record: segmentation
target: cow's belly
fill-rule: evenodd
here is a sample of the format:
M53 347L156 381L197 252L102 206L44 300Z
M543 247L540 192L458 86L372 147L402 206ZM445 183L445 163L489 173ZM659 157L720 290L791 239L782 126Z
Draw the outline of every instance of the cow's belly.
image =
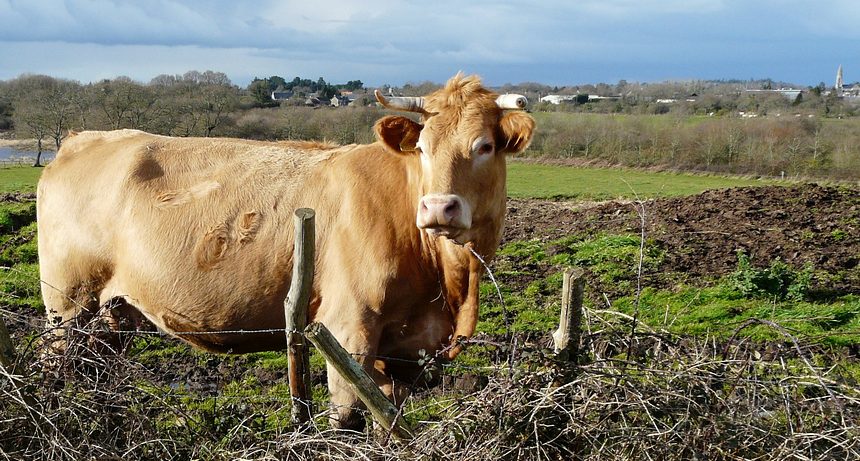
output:
M99 296L103 301L120 296L139 311L158 328L206 350L225 353L240 353L285 348L283 301L290 279L278 280L274 275L243 271L241 267L226 267L204 272L176 264L171 277L159 271L150 272L146 266L160 267L158 264L140 264L140 259L137 264L118 267L112 279Z

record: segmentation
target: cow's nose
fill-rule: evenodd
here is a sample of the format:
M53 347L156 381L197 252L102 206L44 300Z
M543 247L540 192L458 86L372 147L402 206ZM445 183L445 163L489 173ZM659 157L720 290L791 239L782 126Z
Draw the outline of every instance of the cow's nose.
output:
M419 210L417 222L418 226L422 228L446 226L461 227L462 225L463 208L462 199L456 195L429 195L421 198L419 205Z

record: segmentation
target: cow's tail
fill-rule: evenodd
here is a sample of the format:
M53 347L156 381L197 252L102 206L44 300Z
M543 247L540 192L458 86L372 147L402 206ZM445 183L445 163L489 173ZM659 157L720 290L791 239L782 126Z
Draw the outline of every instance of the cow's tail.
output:
M463 303L460 305L455 317L455 326L451 344L448 354L448 359L453 359L462 351L463 347L462 341L471 337L474 333L477 324L479 311L479 292L483 266L476 256L472 254L469 257L469 275L467 296Z

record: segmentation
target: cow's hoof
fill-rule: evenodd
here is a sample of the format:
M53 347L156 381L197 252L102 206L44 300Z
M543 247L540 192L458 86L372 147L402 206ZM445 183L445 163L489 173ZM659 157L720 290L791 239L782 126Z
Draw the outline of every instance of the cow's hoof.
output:
M347 410L338 410L331 415L331 424L335 429L344 430L350 430L360 432L364 430L366 424L364 416L360 411L353 409Z

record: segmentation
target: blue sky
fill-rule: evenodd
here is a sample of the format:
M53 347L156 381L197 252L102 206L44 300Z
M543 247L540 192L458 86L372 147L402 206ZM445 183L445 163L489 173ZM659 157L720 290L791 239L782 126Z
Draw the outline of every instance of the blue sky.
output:
M482 75L488 84L531 82L559 85L606 82L736 78L768 78L808 85L834 82L837 65L843 64L846 82L860 81L860 1L759 0L538 0L521 3L503 0L435 1L330 0L318 1L266 0L134 0L0 0L0 80L11 79L23 73L38 73L87 82L124 75L145 83L158 74L181 74L188 70L214 70L226 73L234 83L244 86L255 76L322 78L337 83L358 79L370 86L428 81L441 82L460 70Z

